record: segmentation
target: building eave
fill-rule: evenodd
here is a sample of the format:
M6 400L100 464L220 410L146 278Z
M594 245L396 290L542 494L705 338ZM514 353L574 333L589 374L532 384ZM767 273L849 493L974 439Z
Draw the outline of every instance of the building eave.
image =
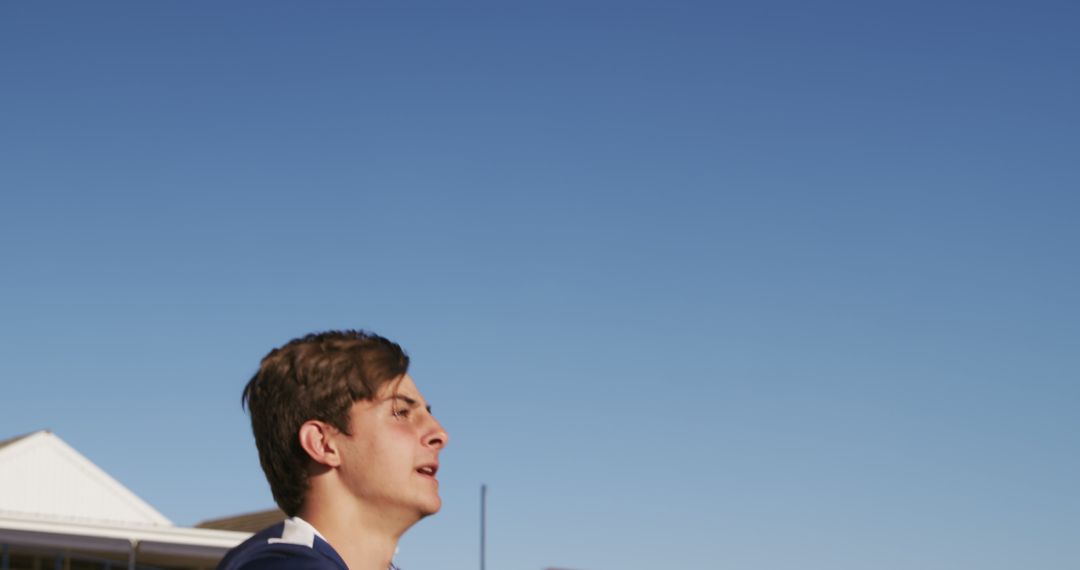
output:
M18 536L22 542L50 543L54 537L68 541L66 545L76 538L104 550L112 551L121 546L126 547L132 544L147 543L192 552L228 550L249 537L253 533L180 527L160 527L113 524L96 524L58 520L26 518L0 514L0 541L7 535L15 542L14 537Z

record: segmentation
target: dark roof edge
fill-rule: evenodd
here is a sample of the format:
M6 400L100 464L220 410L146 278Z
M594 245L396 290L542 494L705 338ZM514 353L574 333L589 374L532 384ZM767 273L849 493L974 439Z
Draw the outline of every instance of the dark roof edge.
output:
M0 440L0 449L1 449L9 445L37 434L40 433L53 433L48 429L41 429L35 431L23 434L4 440Z

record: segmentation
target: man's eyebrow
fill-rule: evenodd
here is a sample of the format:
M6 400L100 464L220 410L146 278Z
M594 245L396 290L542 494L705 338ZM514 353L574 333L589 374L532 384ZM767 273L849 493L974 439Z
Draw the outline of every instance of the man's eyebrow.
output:
M418 403L417 400L410 397L399 394L394 394L387 398L387 400L399 400L403 401L411 407L415 407ZM425 407L429 414L432 410L432 408L430 405L426 405Z

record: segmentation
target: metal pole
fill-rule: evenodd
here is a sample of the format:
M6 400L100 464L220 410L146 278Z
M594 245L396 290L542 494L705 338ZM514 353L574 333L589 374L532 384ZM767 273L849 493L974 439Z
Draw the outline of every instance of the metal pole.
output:
M485 570L486 546L486 495L487 489L486 484L482 484L481 489L481 512L480 547L480 570Z

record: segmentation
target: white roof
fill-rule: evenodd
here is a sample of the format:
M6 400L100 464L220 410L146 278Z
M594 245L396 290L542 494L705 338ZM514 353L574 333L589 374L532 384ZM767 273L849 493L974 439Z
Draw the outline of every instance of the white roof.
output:
M126 556L137 551L139 562L174 567L204 567L215 564L228 549L235 546L252 534L245 532L176 527L160 513L49 431L38 432L0 442L0 543L64 550L75 549Z
M140 552L167 555L219 558L229 549L251 536L252 533L179 527L135 527L123 525L91 524L50 520L36 520L26 517L6 517L0 513L0 543L30 545L48 548L83 549L104 552L126 552L131 544L138 543Z
M137 525L155 527L173 527L167 518L49 431L43 430L0 443L0 518L14 517L75 523Z

